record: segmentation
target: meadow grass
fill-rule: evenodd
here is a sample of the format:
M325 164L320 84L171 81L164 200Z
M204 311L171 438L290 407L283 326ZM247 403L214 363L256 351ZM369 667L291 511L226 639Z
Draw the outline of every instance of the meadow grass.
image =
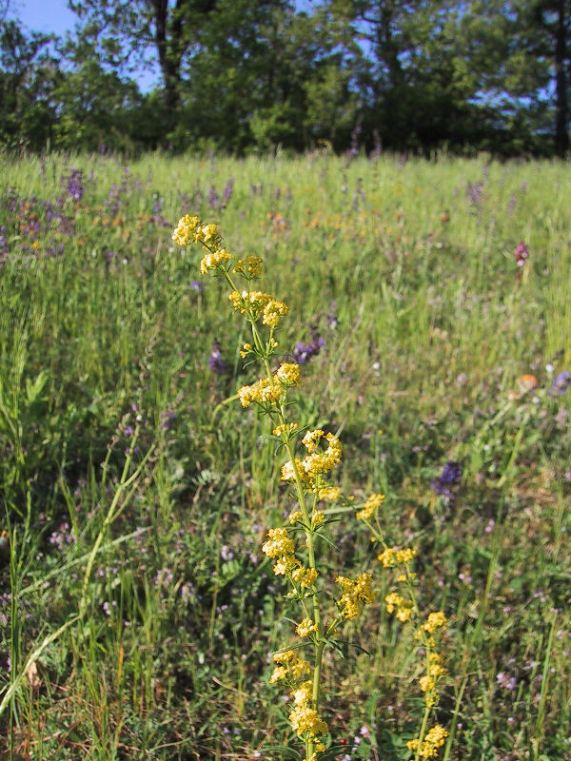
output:
M568 383L554 381L571 366L571 195L566 164L471 161L355 160L319 155L296 159L172 159L156 155L125 165L109 156L0 160L0 466L3 538L0 553L0 669L2 749L10 759L301 759L289 731L286 706L268 683L272 654L287 637L279 590L261 550L265 529L282 521L293 505L282 489L266 422L228 399L253 378L237 351L247 338L241 321L231 316L222 283L200 281L197 254L173 247L171 229L185 211L218 222L236 254L263 256L271 282L261 284L284 298L292 309L280 339L285 353L320 336L325 343L304 368L303 418L316 427L328 422L341 433L347 455L338 481L348 495L384 492L383 520L394 540L416 544L421 607L444 610L452 623L443 644L449 673L437 717L450 733L442 758L472 761L561 760L569 756L569 508L571 481ZM389 578L357 627L346 629L353 643L340 665L324 664L325 715L335 741L323 758L405 760L424 708L408 631L384 612ZM344 520L335 535L344 568L357 571L379 566L368 537ZM435 482L447 462L461 463L461 480L440 497ZM529 260L518 269L512 252L521 240L530 248ZM74 198L67 179L80 168L83 191Z

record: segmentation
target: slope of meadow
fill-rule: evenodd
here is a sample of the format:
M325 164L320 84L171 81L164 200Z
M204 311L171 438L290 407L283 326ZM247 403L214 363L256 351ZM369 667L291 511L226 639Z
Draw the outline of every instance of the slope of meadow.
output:
M440 758L472 761L569 758L569 555L571 347L571 197L568 167L563 164L343 159L318 155L301 159L241 160L148 157L126 165L106 156L0 161L0 478L2 495L0 569L0 688L5 689L1 727L6 757L25 759L301 759L287 725L287 708L269 681L271 653L286 640L291 626L283 617L282 587L261 551L265 530L291 510L291 500L281 485L266 420L227 398L254 376L238 355L244 324L231 313L222 282L199 277L196 252L175 249L170 238L174 224L187 211L220 223L229 249L265 258L263 288L284 298L291 310L282 333L282 352L304 362L300 412L305 422L339 431L346 452L338 480L347 494L385 493L382 520L393 542L415 544L421 606L444 610L451 621L445 640L448 675L437 717L451 733ZM324 759L406 759L423 709L411 633L384 611L389 578L376 568L380 599L346 635L362 648L348 648L345 659L325 662L325 715L335 736ZM368 538L349 516L337 524L333 562L351 573L378 565ZM519 267L513 251L523 241L530 257ZM40 645L46 645L31 666L26 660Z

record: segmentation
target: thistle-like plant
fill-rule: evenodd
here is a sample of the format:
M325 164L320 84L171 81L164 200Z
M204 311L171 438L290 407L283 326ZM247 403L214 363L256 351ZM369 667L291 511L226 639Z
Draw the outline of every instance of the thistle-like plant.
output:
M290 417L293 404L289 397L301 380L300 364L280 360L280 345L277 339L278 328L290 310L283 301L265 292L251 289L251 284L262 274L262 260L256 256L237 258L224 248L217 224L205 224L196 216L187 215L181 218L173 234L173 241L184 248L193 242L204 249L199 271L224 279L230 288L229 303L249 324L252 338L240 348L241 357L259 364L262 373L256 381L239 389L236 396L244 408L255 406L269 418L278 456L285 457L280 478L289 485L297 503L286 524L268 529L263 551L273 562L273 574L283 577L289 589L287 597L296 604L299 612L293 626L292 643L273 655L274 667L269 682L286 685L291 707L289 718L292 729L305 746L305 761L316 761L318 755L325 750L329 729L320 712L322 663L325 648L339 648L336 636L341 626L360 617L365 606L375 602L372 573L364 572L353 578L337 574L334 581L337 594L333 594L320 553L324 545L333 545L329 529L335 513L355 512L355 518L370 529L372 540L382 548L377 560L384 569L396 568L395 590L385 597L386 610L403 622L414 621L417 626L416 639L425 656L426 672L419 682L425 697L425 709L419 737L407 743L415 758L435 758L448 733L438 725L428 728L430 715L438 699L438 684L446 673L436 649L436 634L447 624L443 612L431 613L424 622L417 606L415 594L416 577L409 567L415 556L414 549L390 547L386 542L378 514L385 497L375 492L361 505L342 497L340 488L333 483L331 476L342 460L342 446L336 433L312 428ZM337 507L326 507L326 503L337 503Z

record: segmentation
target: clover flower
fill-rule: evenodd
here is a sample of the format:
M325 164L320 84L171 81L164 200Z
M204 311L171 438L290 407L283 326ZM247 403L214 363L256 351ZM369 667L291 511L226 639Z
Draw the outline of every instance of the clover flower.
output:
M523 267L527 261L529 257L529 249L526 243L522 241L520 241L514 250L514 256L516 263L518 267Z

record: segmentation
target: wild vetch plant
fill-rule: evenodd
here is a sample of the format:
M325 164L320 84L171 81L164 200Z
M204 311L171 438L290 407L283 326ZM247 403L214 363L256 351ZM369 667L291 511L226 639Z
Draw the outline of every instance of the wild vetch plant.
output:
M320 712L323 655L326 648L341 650L338 634L346 622L354 622L375 599L372 574L364 571L353 578L339 574L334 580L337 593L332 595L325 564L321 555L324 545L335 547L329 529L335 514L351 512L371 532L371 539L380 549L378 559L381 569L395 569L393 589L385 598L386 609L401 622L415 624L415 640L424 660L423 675L418 679L425 706L418 737L407 742L415 760L436 757L448 734L440 724L430 726L431 716L438 701L440 685L446 673L438 647L438 641L447 623L444 613L439 610L422 617L416 601L416 576L410 568L416 554L414 549L394 547L388 543L378 515L385 496L373 492L362 506L342 497L340 488L333 483L331 476L342 460L342 445L335 433L310 428L289 416L294 405L288 396L301 383L300 363L279 361L278 327L289 310L284 302L263 291L248 289L248 285L262 274L262 260L256 255L238 259L223 247L222 238L217 224L203 224L197 216L184 215L173 233L173 241L184 248L194 242L204 249L200 272L223 278L230 288L229 300L234 311L244 316L250 327L252 339L241 347L240 356L259 364L263 372L257 381L239 388L237 396L243 408L255 406L270 419L278 456L286 455L281 470L281 480L289 484L297 502L285 525L269 528L262 552L273 561L273 574L283 577L289 588L286 598L298 608L294 629L296 640L273 655L274 667L269 682L287 685L291 708L289 719L292 729L305 746L306 761L313 761L326 749L329 729ZM323 503L337 503L337 507L326 508Z

